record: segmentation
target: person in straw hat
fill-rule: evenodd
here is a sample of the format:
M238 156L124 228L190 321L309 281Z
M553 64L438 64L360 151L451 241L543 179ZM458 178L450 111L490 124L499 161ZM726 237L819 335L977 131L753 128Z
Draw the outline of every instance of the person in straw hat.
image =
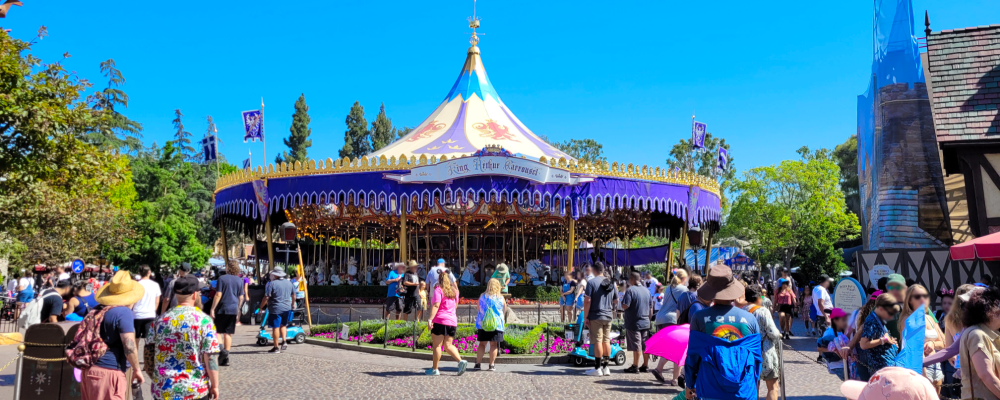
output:
M109 309L105 312L99 334L101 339L107 346L107 352L94 363L92 367L83 372L81 378L82 399L87 400L124 399L128 389L128 382L137 382L141 384L144 380L139 364L133 313L131 307L143 297L145 292L144 287L132 279L128 271L118 271L110 281L96 292L95 298L99 305L95 310ZM125 374L131 364L133 368L131 377L127 378Z
M760 328L756 317L747 311L734 306L734 302L745 295L745 289L742 283L735 279L731 269L724 265L714 265L709 271L704 284L697 291L698 299L713 300L713 305L694 314L690 322L689 350L685 367L686 395L687 399L702 398L713 398L713 393L695 392L717 389L713 387L697 387L700 368L711 366L701 364L706 360L701 355L712 351L693 344L704 341L702 334L729 342L734 342L759 333ZM735 386L752 385L755 396L757 392L757 378L750 382L727 382ZM760 354L758 351L757 356L757 377L759 377ZM761 344L758 334L755 345L760 350ZM721 347L717 341L711 343Z
M508 294L508 288L511 278L507 265L503 263L498 264L494 273L491 277L493 279L497 279L501 284L501 293Z

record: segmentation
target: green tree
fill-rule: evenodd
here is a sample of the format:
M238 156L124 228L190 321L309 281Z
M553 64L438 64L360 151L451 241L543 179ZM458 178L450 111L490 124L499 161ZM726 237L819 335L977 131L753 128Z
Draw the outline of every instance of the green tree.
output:
M857 134L850 136L845 142L836 146L833 153L839 167L841 176L841 189L844 193L847 207L856 215L861 215L861 207L858 172Z
M292 117L292 124L290 128L290 134L288 138L284 139L284 144L289 148L290 152L286 152L276 157L275 162L279 164L283 162L290 163L297 161L304 163L307 159L307 152L312 143L311 139L308 139L311 133L309 126L310 120L308 113L309 108L305 99L304 94L300 94L300 96L293 106L295 110Z
M799 262L809 276L816 276L821 272L831 274L845 268L833 244L841 240L856 237L860 230L857 217L847 211L840 185L840 169L825 149L811 153L803 147L799 152L803 157L797 160L786 160L777 165L754 168L745 172L743 178L735 181L732 190L736 196L723 229L723 234L750 241L755 252L762 250L761 263L779 262L788 267Z
M58 165L51 162L73 155L65 153L74 150L74 139L94 130L99 117L80 96L91 84L69 72L58 62L45 64L30 52L32 45L47 33L43 26L34 40L28 42L12 38L8 33L0 30L0 195L12 193L38 180L43 180L58 170Z
M203 211L203 207L199 202L199 193L210 191L202 184L204 174L199 171L200 166L187 161L171 140L159 151L144 152L133 159L133 173L138 202L136 206L137 236L130 242L132 253L124 262L128 265L148 264L156 268L162 265L175 266L183 262L189 262L195 266L205 265L211 254L210 246L198 238L199 225L196 215Z
M372 150L376 151L390 144L397 139L397 134L396 130L393 126L391 120L386 116L384 104L383 103L375 120L372 124L370 133L372 144Z
M585 161L592 164L603 163L607 161L603 154L603 145L592 139L571 139L564 142L559 142L553 143L557 148L580 161Z
M182 121L183 115L180 109L175 109L175 118L172 122L176 131L174 135L174 143L178 152L188 160L192 160L195 158L196 150L191 144L192 142L190 138L192 135L190 132L186 131Z
M692 150L690 139L682 139L672 147L666 162L670 169L699 174L715 178L719 182L722 196L721 201L724 214L728 213L730 203L726 193L736 175L735 162L730 147L723 138L716 138L710 133L706 133L705 137L704 148L696 151ZM729 151L728 168L725 172L718 169L718 158L719 148L723 148Z
M364 116L364 109L357 100L353 105L346 119L347 130L345 132L343 148L339 151L339 158L347 157L353 159L363 156L371 152L370 143L370 135L367 127L368 123Z
M113 58L100 63L101 72L108 80L107 87L89 97L88 101L92 104L92 109L98 112L101 116L94 130L88 133L85 138L88 142L105 149L122 149L128 152L136 152L142 147L141 140L142 125L130 119L116 109L116 107L128 108L129 97L121 87L126 81L121 71L117 69Z
M401 129L397 130L397 136L396 140L398 140L404 137L412 131L414 129L411 127L404 127Z

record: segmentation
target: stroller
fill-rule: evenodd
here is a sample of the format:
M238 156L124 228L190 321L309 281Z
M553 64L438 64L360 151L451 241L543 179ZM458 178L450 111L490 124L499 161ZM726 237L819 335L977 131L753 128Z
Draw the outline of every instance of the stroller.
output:
M583 333L584 311L580 311L576 323L567 325L567 329L573 329L576 337L576 346L568 355L575 366L579 367L584 365L589 361L594 361L594 347L590 346L588 350L583 349L584 340L583 339ZM626 363L626 355L620 344L620 339L613 340L610 346L611 354L610 358L616 366L620 366ZM618 325L618 336L611 336L614 338L621 338L621 325ZM611 327L616 327L613 323Z
M305 342L305 333L301 325L304 320L304 309L299 308L292 311L292 317L287 326L287 341L301 344ZM263 318L260 318L260 330L257 336L257 345L261 346L265 346L273 339L269 328L266 326L269 310L264 310ZM257 310L257 314L261 310Z

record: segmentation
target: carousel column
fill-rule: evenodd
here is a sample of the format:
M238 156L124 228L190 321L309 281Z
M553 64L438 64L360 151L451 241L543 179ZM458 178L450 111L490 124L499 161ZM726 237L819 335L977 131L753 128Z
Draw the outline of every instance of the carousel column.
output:
M406 217L405 210L401 210L400 215L400 227L399 246L400 260L407 260L407 246Z
M273 241L272 236L271 225L270 210L268 210L268 214L265 221L265 232L267 245L268 257L268 269L273 270L275 266L273 247Z
M704 270L707 273L710 262L711 251L712 247L712 232L706 224L707 236L706 246L705 244L706 253L705 267Z
M221 237L223 249L223 258L227 269L229 265L229 250L226 233L225 222L224 217L220 217L220 225Z
M305 292L305 307L307 315L307 325L309 326L310 332L312 327L311 312L309 303L309 299L308 286L306 279L304 279L304 270L302 252L301 247L297 242L297 250L299 262L297 273L299 277L299 288Z
M697 269L697 260L695 256L695 268L690 268L692 267L686 264L686 255L688 222L685 217L681 230L681 241L679 257L679 265L683 265L688 268L691 272L695 272Z
M572 217L571 213L567 216L569 216L568 240L567 245L568 250L567 259L567 266L565 271L572 271L574 267L574 254L576 249L575 234L575 221Z

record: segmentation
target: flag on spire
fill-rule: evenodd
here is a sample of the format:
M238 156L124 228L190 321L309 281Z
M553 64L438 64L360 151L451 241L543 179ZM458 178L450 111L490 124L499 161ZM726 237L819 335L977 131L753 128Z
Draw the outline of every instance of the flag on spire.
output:
M251 110L242 112L242 118L245 130L244 142L253 141L263 141L264 130L263 125L263 115L261 110Z

